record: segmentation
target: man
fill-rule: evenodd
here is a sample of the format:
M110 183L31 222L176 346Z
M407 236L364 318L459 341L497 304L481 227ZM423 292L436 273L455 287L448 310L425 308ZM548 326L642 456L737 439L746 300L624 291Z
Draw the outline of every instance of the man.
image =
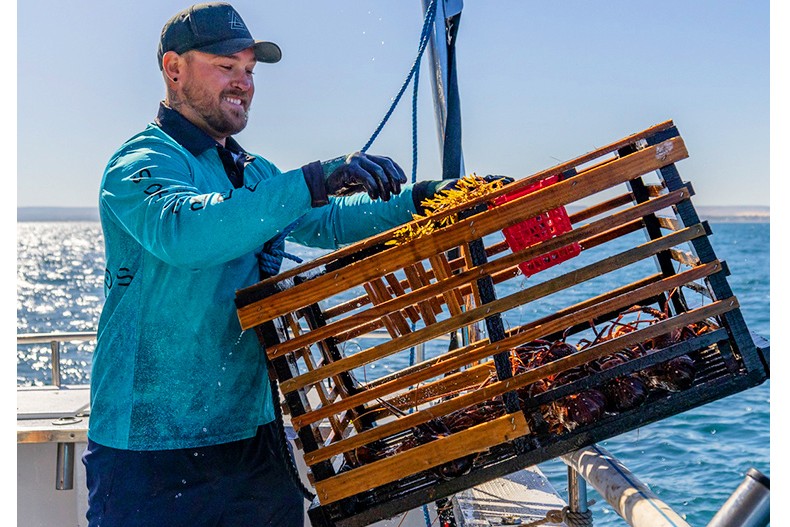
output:
M284 237L305 245L333 249L409 221L422 199L436 190L438 181L408 186L402 169L388 158L357 153L283 172L259 155L247 152L232 137L246 127L254 90L252 73L258 62L277 63L282 55L275 43L254 40L238 13L228 3L197 4L171 17L162 30L158 57L167 91L155 121L122 145L109 161L100 187L100 211L106 247L105 304L100 318L91 381L91 418L88 447L84 456L89 490L88 518L91 526L233 526L256 525L299 526L303 525L303 496L288 473L280 437L273 422L275 416L264 355L253 332L241 332L234 306L235 292L279 271Z

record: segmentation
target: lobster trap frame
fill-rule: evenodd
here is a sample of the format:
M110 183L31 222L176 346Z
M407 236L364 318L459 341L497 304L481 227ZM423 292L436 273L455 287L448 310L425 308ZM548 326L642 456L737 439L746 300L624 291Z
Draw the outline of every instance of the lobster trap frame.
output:
M530 466L763 383L769 376L768 347L749 332L727 280L728 266L716 257L709 239L711 230L692 207L692 186L681 179L675 163L689 156L676 126L668 121L516 182L436 216L414 220L409 226L416 229L447 217L457 220L416 239L393 245L395 229L323 256L238 292L236 301L242 329L254 328L264 348L280 388L317 496L307 513L315 526L366 525ZM541 409L575 393L684 355L693 356L696 370L694 384L680 391L655 391L645 404L626 411L608 413L594 423L559 431L548 428ZM660 320L518 374L512 368L513 349L530 341L569 339L616 320L631 306L652 306L666 315ZM696 323L711 323L709 331L664 346L616 366L552 388L525 400L517 390ZM397 445L428 422L494 400L506 409L474 425L362 464L358 452L372 444ZM543 214L567 207L575 210L569 216L572 229L525 248L510 249L505 241L487 241L496 233ZM445 335L464 335L449 350L369 381L358 373ZM584 251L603 250L601 258L581 268L570 261L525 279L518 266L573 245ZM512 311L587 284L594 291L549 313L508 328L506 318ZM652 270L615 287L600 285L609 275L648 261ZM375 330L387 332L383 341L351 351L348 343ZM473 456L471 467L449 477L436 469ZM614 254L605 253L606 248L640 231L646 236ZM502 296L503 286L521 280Z

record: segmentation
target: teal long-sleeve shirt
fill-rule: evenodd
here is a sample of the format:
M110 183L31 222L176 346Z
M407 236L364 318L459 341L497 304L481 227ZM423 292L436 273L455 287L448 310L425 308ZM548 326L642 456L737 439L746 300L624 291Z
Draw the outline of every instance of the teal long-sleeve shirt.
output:
M241 331L234 302L236 291L260 281L257 259L263 244L299 218L299 223L287 239L306 246L334 249L409 221L415 211L410 186L387 202L373 201L363 194L331 199L329 205L314 208L301 169L283 172L261 156L247 154L243 187L232 188L215 145L205 148L187 136L203 133L196 128L176 141L156 122L123 144L108 162L101 185L100 211L106 250L105 302L99 321L97 345L92 363L90 439L102 445L129 450L160 450L220 444L253 436L257 427L273 420L274 416L263 349L253 331ZM184 129L192 126L177 114L168 116Z

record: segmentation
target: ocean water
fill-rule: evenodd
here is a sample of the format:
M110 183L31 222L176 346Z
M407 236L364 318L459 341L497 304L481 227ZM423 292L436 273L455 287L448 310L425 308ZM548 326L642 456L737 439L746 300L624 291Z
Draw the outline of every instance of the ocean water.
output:
M706 525L740 483L748 469L755 468L770 478L770 380L759 386L600 443L694 527ZM69 331L95 331L103 300L103 254L101 228L97 222L18 222L17 334ZM728 280L741 305L743 315L750 330L770 340L769 327L770 278L769 265L769 223L713 223L711 241L718 257L727 261L732 274ZM17 348L17 385L43 385L51 382L48 345L26 345ZM64 344L62 351L62 382L66 384L88 383L93 342L73 342ZM597 500L592 507L595 527L615 527L626 525L590 486L587 498ZM543 471L561 494L567 494L566 466L560 461L554 460L540 465ZM307 258L314 257L318 252L289 247L291 251ZM539 308L551 312L556 308L548 300ZM392 369L399 369L404 358L394 357ZM582 265L585 261L580 257L563 265ZM518 315L507 324L524 323ZM368 371L370 378L387 373ZM533 317L541 313L528 312L521 316Z

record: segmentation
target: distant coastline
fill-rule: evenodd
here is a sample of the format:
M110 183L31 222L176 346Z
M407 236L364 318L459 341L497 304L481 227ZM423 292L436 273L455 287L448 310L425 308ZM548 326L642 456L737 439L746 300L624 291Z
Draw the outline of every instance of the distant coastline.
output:
M46 222L61 221L99 221L98 209L94 207L18 207L17 212L17 222L27 222L42 221ZM735 222L770 223L770 211L768 206L699 206L695 208L701 219L713 222Z

